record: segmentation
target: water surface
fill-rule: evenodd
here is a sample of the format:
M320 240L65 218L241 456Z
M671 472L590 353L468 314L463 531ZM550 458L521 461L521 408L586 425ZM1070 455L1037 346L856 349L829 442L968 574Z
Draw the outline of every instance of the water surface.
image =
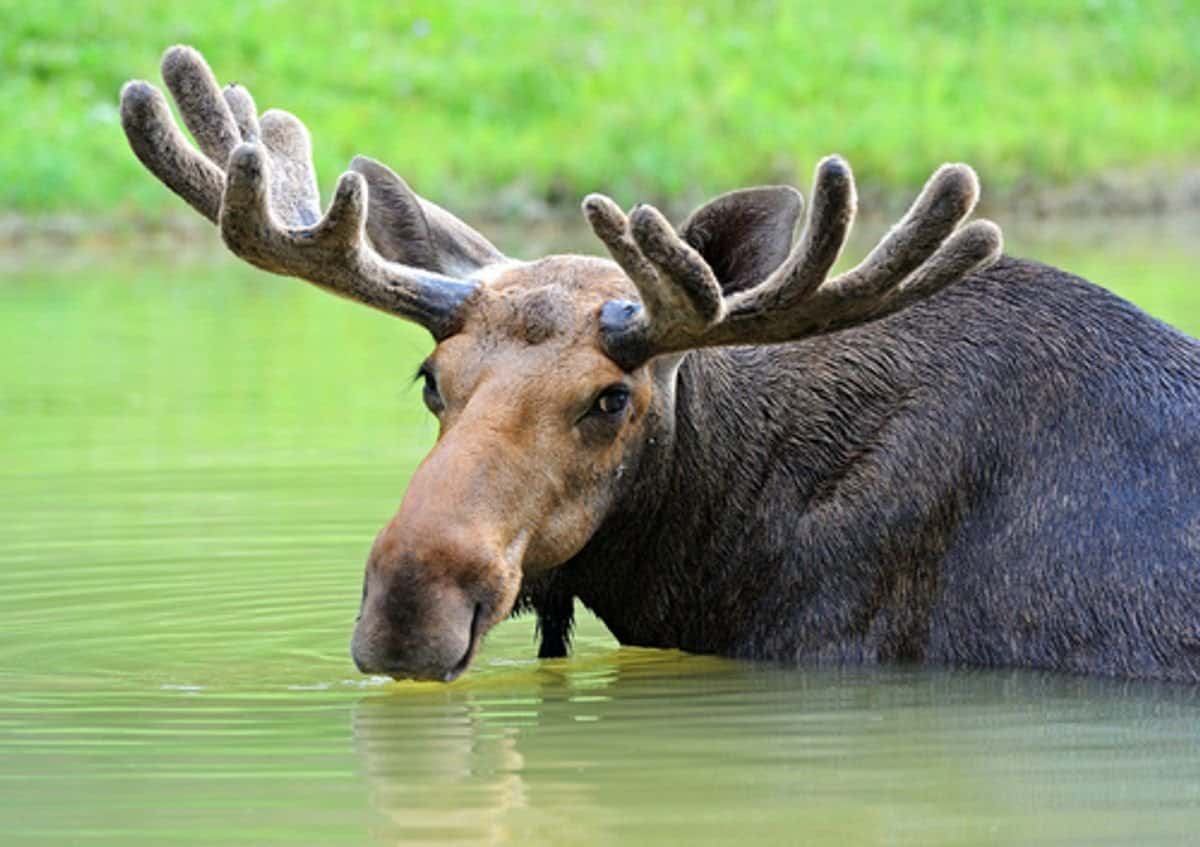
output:
M1189 844L1200 830L1200 692L1193 688L1022 673L892 669L789 669L617 646L596 621L584 618L574 657L537 662L531 620L511 621L495 630L471 673L449 687L358 676L346 654L366 549L400 500L408 477L435 434L410 378L429 346L422 333L385 316L227 261L214 237L191 250L99 244L8 251L0 263L0 796L2 843L75 844L690 844L708 842L928 845ZM1200 333L1195 220L1008 233L1013 252L1036 256L1099 280L1191 333Z

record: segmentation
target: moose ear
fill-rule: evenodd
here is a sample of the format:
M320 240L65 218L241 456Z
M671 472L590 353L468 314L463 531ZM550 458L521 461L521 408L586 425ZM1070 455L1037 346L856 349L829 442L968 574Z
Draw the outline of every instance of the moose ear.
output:
M719 196L692 213L681 229L681 236L703 256L712 269L726 294L749 288L762 280L781 264L789 253L793 235L803 204L800 192L788 186L764 186L730 192Z
M351 162L350 169L362 175L368 183L368 212L366 226L367 234L378 252L387 259L418 268L457 277L466 277L481 267L504 260L505 256L482 235L450 213L415 194L403 180L386 166L367 157L357 156Z

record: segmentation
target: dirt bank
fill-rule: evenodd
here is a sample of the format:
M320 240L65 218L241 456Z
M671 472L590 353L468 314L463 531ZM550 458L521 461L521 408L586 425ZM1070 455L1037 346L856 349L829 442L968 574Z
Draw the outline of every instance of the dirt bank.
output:
M1154 167L1145 169L1116 171L1067 185L1051 186L1029 184L991 190L983 174L984 191L979 210L980 214L1010 222L1080 221L1094 218L1176 216L1200 214L1200 165L1183 168ZM170 245L179 243L180 237L211 229L204 221L181 205L176 209L155 217L125 214L59 214L39 216L0 214L0 247L9 248L53 244L125 242L133 238ZM498 190L490 200L473 209L455 209L456 213L487 231L534 227L550 232L557 230L575 231L581 223L577 203L563 199L546 200L513 187ZM860 187L860 215L867 221L888 221L901 214L913 197L913 192L867 186ZM702 199L655 200L675 218L680 220Z

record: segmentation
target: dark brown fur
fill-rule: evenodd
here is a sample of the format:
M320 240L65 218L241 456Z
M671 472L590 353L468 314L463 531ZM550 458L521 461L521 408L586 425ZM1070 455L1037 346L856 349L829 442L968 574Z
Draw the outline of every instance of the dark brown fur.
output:
M792 345L689 353L679 369L674 426L657 437L671 449L643 453L626 495L580 554L539 582L527 583L525 600L541 617L544 656L565 651L565 596L578 596L624 643L792 662L912 661L983 666L1012 666L1191 681L1200 676L1200 345L1086 281L1034 262L1006 259L924 303L869 326Z

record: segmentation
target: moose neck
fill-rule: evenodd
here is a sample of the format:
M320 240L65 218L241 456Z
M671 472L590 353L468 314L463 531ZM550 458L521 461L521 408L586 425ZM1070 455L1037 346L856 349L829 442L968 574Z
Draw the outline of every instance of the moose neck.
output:
M825 499L868 450L870 441L895 414L904 382L903 357L889 356L886 343L856 344L844 334L797 344L698 351L684 356L657 430L649 433L625 498L583 550L545 581L547 595L558 598L538 608L544 636L555 628L553 608L568 614L570 597L577 596L600 617L622 643L737 654L748 635L746 626L769 611L772 593L757 591L760 586L793 586L803 596L836 576L807 574L803 540L795 530L811 504Z

